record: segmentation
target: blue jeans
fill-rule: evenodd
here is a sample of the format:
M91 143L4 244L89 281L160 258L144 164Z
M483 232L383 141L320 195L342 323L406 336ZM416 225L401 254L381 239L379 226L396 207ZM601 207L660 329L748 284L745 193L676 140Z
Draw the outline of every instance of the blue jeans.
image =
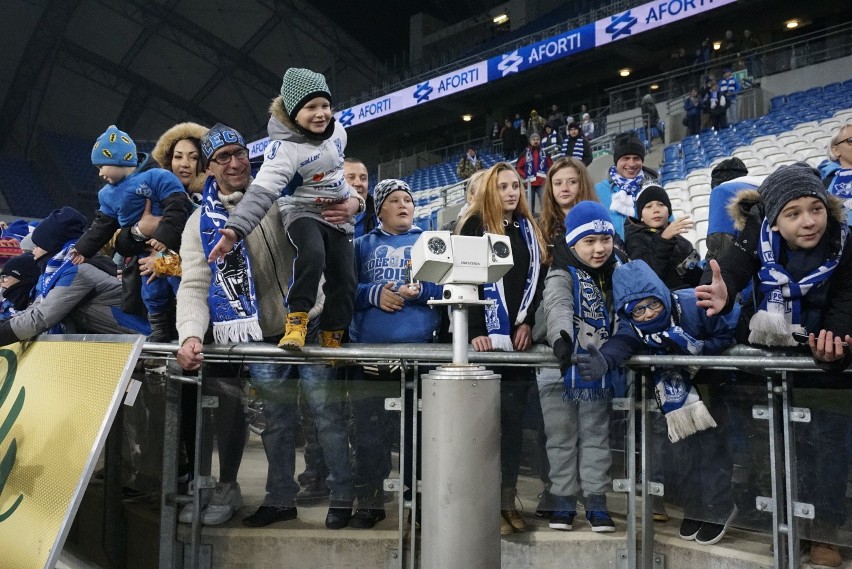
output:
M170 306L175 296L181 280L178 276L162 276L155 279L150 283L147 282L147 276L142 278L141 297L146 308L150 314L157 314L166 311Z
M337 379L338 374L335 368L325 365L301 365L298 370L302 392L315 416L315 423L320 444L329 472L326 482L330 492L330 507L343 507L350 506L354 499L354 482L350 459L346 412L346 383Z
M264 505L282 508L295 506L295 497L300 488L294 480L295 464L295 438L298 416L297 406L298 388L297 382L291 365L268 363L253 363L248 365L253 383L264 403L263 411L266 427L262 435L262 439L268 463L268 470Z

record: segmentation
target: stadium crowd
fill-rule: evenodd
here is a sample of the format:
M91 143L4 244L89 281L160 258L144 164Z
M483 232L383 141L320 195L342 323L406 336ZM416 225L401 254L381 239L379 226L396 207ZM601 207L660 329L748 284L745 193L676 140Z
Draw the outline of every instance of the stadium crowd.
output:
M626 391L625 361L633 354L717 354L737 343L809 353L823 372L807 377L814 387L835 387L852 357L852 255L844 206L852 194L852 124L842 125L828 142L828 162L823 175L803 162L784 166L756 180L736 157L715 168L713 213L721 221L709 229L707 261L685 237L695 224L688 216L673 218L672 204L655 171L644 164L646 145L631 132L615 139L612 165L603 180L590 179L587 116L568 122L554 104L547 120L533 110L528 120L504 121L504 148L523 148L516 166L501 162L485 170L472 147L458 164L459 175L466 178L468 203L452 227L460 235L504 234L511 240L515 266L497 283L480 286L480 297L493 303L470 313L469 335L474 351L528 351L535 343L551 346L560 369L501 367L501 534L524 532L527 524L516 506L525 422L539 425L543 444L540 473L544 489L536 512L555 530L572 530L581 508L592 532L615 532L606 497L612 488L611 401ZM238 476L246 438L240 369L204 362L204 345L263 341L296 352L307 344L338 348L343 343L420 343L448 341L447 316L426 303L441 296L440 285L410 279L411 248L421 232L414 224L413 190L403 180L380 179L370 195L366 164L345 154L347 133L331 114L332 97L323 75L296 68L287 70L280 94L270 106L269 143L261 169L253 175L244 137L233 126L183 123L164 133L150 157L137 152L132 137L113 125L96 139L91 160L105 182L94 222L68 206L55 211L39 223L14 222L3 231L22 250L0 268L4 318L0 326L0 345L23 341L45 332L141 333L158 342L178 342L177 362L189 375L204 367L204 390L221 398L213 420L219 452L219 483L203 499L200 513L190 503L178 514L182 522L225 523L243 506ZM327 528L369 528L385 519L383 484L393 470L391 421L382 403L402 378L398 366L336 367L251 363L247 376L262 397L268 474L264 502L241 523L256 528L297 518L299 504L328 497ZM653 380L661 414L654 425L654 449L677 465L679 480L666 480L682 500L681 538L709 546L720 541L739 512L732 479L734 429L723 399L702 397L698 384L730 385L737 373L655 369ZM811 563L835 568L843 563L832 536L846 520L845 497L848 468L845 415L816 406L800 447L800 499L816 505ZM181 424L185 456L194 455L194 407L187 404ZM717 129L731 106L710 88L706 97ZM295 454L300 423L307 439L306 471L297 480ZM564 127L563 156L553 160L540 147ZM180 474L191 490L195 472L184 459ZM654 500L655 516L667 520L666 501ZM668 475L659 470L648 475L660 482ZM541 202L541 214L533 215L535 195ZM529 201L523 188L528 180L534 190ZM697 90L686 101L697 105Z

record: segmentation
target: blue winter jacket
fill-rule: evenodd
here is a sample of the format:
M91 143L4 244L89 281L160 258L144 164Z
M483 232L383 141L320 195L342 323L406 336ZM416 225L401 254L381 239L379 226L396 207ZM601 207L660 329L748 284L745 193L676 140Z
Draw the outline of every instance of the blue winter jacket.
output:
M630 317L624 309L627 303L651 297L660 299L663 303L665 314L672 315L674 309L674 322L695 339L704 341L703 355L712 355L720 353L735 343L734 332L739 313L738 305L731 313L721 316L708 317L705 312L696 305L695 289L683 289L673 292L668 289L662 281L644 261L636 260L617 267L613 275L613 294L619 317L623 323L630 322ZM646 347L641 341L633 326L621 325L617 333L600 349L611 369L621 365L635 353ZM675 355L682 355L682 352L666 351Z
M416 343L433 341L440 324L440 312L427 305L427 300L441 298L443 287L433 283L421 282L421 292L418 298L405 301L403 309L392 313L378 308L381 291L388 282L394 283L394 290L409 283L411 248L422 232L417 226L405 233L396 236L378 228L355 240L355 262L358 279L353 317L349 332L352 342L369 343Z

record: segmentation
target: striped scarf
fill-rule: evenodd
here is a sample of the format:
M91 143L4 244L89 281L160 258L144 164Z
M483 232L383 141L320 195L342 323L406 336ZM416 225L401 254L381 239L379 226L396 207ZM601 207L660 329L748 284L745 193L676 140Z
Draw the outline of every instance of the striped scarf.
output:
M547 156L541 147L535 150L539 153L537 162L534 157L533 147L529 146L526 148L525 159L525 180L531 181L536 179L536 177L545 177L547 172L546 161Z
M607 308L603 291L598 287L590 274L582 269L569 265L568 269L572 276L574 305L573 351L576 355L588 353L587 346L592 343L599 347L609 339L613 324L610 312ZM567 401L585 401L610 399L614 396L613 381L614 375L622 373L620 368L608 371L603 377L590 381L584 380L575 365L571 365L563 378L564 384L563 399ZM616 264L621 264L616 257Z
M514 351L511 336L511 326L502 278L495 283L483 285L483 295L485 299L494 301L485 307L485 318L487 331L494 350ZM541 254L532 225L526 218L519 218L517 222L530 253L530 261L520 306L514 324L518 325L524 322L536 291L541 267Z
M749 342L767 346L794 346L798 344L792 337L793 332L808 333L801 324L801 299L813 289L822 285L828 280L839 263L845 243L848 230L846 223L840 223L841 231L840 248L834 257L828 260L797 282L777 260L781 249L781 237L779 232L771 230L771 223L764 218L760 230L759 255L762 264L758 272L759 283L758 289L762 296L759 308L749 322Z
M610 208L613 211L628 217L635 215L635 199L641 190L644 182L644 171L640 170L638 175L632 179L628 179L618 174L615 166L611 166L609 176L615 185L617 190L612 197Z

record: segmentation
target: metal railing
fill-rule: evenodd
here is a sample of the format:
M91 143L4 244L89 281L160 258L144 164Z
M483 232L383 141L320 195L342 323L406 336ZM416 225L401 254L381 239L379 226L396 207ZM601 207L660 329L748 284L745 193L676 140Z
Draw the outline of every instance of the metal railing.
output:
M637 480L636 456L638 452L642 472L650 473L652 457L649 445L650 403L653 399L650 372L657 367L700 367L706 370L731 370L743 372L765 388L766 405L755 406L751 415L756 419L769 419L768 440L772 484L770 496L758 497L757 510L772 515L771 532L774 547L772 553L775 567L799 567L799 523L814 516L814 505L797 501L796 446L794 442L794 423L810 420L812 410L791 405L794 378L801 373L822 373L811 358L793 354L737 346L720 356L635 356L627 363L632 379L628 384L637 391L638 401L629 390L627 397L613 402L613 409L627 412L625 445L626 479L614 481L614 491L627 493L626 567L652 567L661 556L656 551L650 497L661 493L647 475ZM277 363L355 365L378 362L396 362L416 374L407 376L400 385L401 398L409 388L417 398L416 367L452 362L453 350L450 344L378 344L374 345L351 345L338 349L306 347L299 355L286 352L272 346L244 345L205 347L205 362L273 362ZM175 482L177 472L175 464L164 461L161 535L160 544L160 569L180 567L175 560L182 556L188 559L190 568L199 567L201 526L193 525L189 555L178 556L175 520L177 503L186 503L187 499L177 500ZM533 367L555 367L557 362L548 346L536 346L527 353L469 352L470 364ZM172 375L167 383L164 457L175 451L181 382L200 384L201 380ZM143 357L171 360L177 348L173 345L149 343L144 346ZM401 557L406 534L410 540L408 566L414 569L417 543L414 531L406 532L400 515L398 534L398 546ZM641 416L641 446L636 448L634 416ZM416 413L411 417L400 416L402 434L409 420L416 430ZM416 496L412 501L399 501L400 514L405 506L417 510ZM404 474L400 472L399 478L391 481L390 487L401 488ZM200 389L196 407L203 409ZM641 545L637 537L640 530L642 535Z
M705 64L693 65L669 72L640 79L604 90L609 96L612 112L636 108L645 94L652 93L656 100L682 99L688 92L690 86L700 86L702 77L711 69L719 70L728 67L748 70L751 76L758 78L821 62L839 58L852 54L852 22L842 24L764 46L725 57L720 57Z

